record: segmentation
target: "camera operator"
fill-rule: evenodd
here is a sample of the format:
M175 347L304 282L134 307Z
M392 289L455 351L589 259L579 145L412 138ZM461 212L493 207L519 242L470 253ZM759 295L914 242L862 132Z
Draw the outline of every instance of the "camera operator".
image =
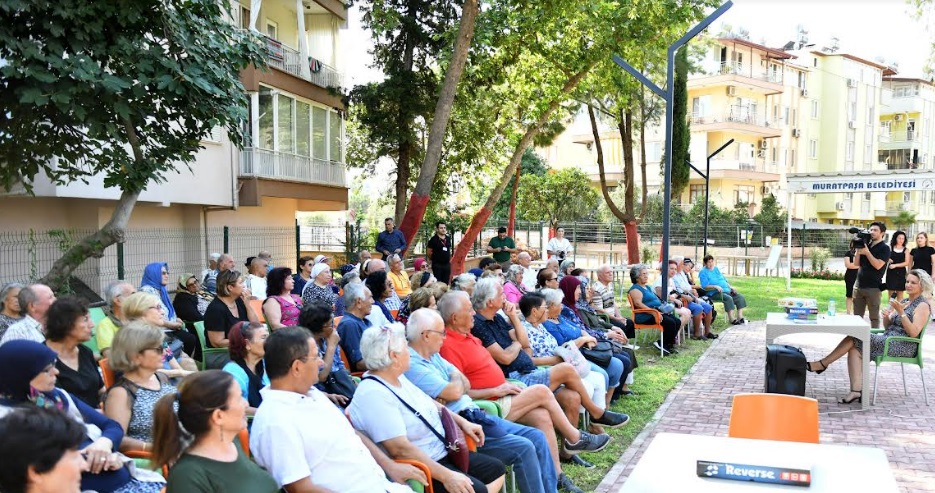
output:
M869 316L872 328L879 328L881 295L883 286L883 277L886 271L887 261L890 257L890 248L883 239L886 227L882 222L874 221L869 228L871 242L855 250L855 261L859 266L853 297L854 314L863 316L865 308L869 309Z

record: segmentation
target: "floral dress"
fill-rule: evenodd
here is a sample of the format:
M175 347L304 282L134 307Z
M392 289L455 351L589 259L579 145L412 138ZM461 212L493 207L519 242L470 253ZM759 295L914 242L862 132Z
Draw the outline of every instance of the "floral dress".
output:
M890 324L882 334L871 334L871 338L870 359L883 355L884 344L887 338L895 336L909 337L902 325L902 317L898 313L894 313ZM903 357L910 358L915 357L919 348L918 344L906 341L892 341L889 346L889 352L888 356ZM924 296L918 296L915 300L909 303L904 309L905 314L912 322L914 311L924 302L929 305L930 314L932 311L931 305L927 301ZM862 341L855 339L855 347L862 352Z
M332 290L330 286L321 287L313 282L308 282L303 290L301 299L303 305L307 305L314 300L320 300L329 305L334 305L337 299L336 293Z
M545 357L554 356L555 350L558 346L557 340L546 329L542 324L535 326L524 320L522 323L526 331L534 357Z
M299 296L292 294L285 296L271 296L270 299L272 299L279 303L281 312L281 318L280 322L283 326L290 327L298 325L299 314L300 314L302 304L302 300Z

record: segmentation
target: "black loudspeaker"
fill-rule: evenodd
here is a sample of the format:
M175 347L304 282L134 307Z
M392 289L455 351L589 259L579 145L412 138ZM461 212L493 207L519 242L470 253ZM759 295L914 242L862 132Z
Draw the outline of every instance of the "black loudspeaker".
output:
M775 393L804 396L805 392L806 370L807 361L803 352L798 348L785 345L773 344L766 347L766 355L765 388L766 393Z

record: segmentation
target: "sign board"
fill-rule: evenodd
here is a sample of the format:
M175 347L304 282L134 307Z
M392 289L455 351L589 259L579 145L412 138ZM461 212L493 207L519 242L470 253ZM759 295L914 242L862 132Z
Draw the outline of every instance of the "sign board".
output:
M788 186L791 193L810 193L893 192L919 190L930 190L935 189L935 171L911 170L895 170L897 171L857 173L852 174L832 173L800 173L787 175Z
M778 244L771 244L769 253L768 258L765 265L765 270L769 271L770 270L778 268L778 264L783 246Z

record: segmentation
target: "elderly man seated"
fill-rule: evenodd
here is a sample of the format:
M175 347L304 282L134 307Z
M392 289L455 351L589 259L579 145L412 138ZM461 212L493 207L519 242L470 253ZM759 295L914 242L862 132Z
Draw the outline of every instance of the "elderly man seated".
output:
M363 358L360 351L360 341L365 330L371 326L371 322L367 318L373 307L373 297L369 289L361 283L353 283L345 285L343 297L345 308L345 312L337 328L341 348L351 366L349 372L366 371L367 369L363 362Z
M427 479L423 473L411 466L394 462L367 437L355 431L338 407L323 393L314 387L318 380L319 367L322 363L314 336L304 328L287 326L272 333L266 341L266 369L271 385L261 390L263 400L255 415L250 434L250 447L256 462L274 477L279 485L288 493L327 491L358 493L386 492L404 493L412 490L400 483L411 478L427 485Z
M576 429L549 388L543 385L523 387L507 382L502 371L480 340L470 333L474 323L474 313L469 296L461 291L452 291L443 296L437 306L446 326L446 336L439 354L454 366L469 382L467 393L470 398L495 400L501 407L504 417L508 420L537 428L545 434L556 471L560 471L558 444L555 435L556 431L563 436L564 451L569 454L600 451L611 441L607 434L596 435ZM559 474L559 487L567 491L579 491L564 474ZM575 414L580 401L575 399ZM577 421L576 413L573 421Z
M406 337L409 342L410 366L405 375L412 383L453 412L484 427L486 441L478 451L501 460L504 464L513 465L520 491L528 493L541 492L555 492L557 485L557 475L545 436L541 430L507 421L498 417L485 415L466 393L470 386L466 378L450 363L440 356L439 351L445 339L445 329L443 319L434 309L418 309L410 316L406 329Z
M609 265L605 264L596 269L597 280L589 283L590 297L589 303L592 308L608 316L611 324L623 330L628 339L635 337L635 328L633 322L622 315L617 307L615 299L613 280L613 271ZM586 298L585 293L582 293L582 298Z
M538 269L533 269L531 265L532 261L531 255L528 252L524 251L517 254L517 263L524 268L522 283L526 292L530 292L536 290L536 282L538 273Z

